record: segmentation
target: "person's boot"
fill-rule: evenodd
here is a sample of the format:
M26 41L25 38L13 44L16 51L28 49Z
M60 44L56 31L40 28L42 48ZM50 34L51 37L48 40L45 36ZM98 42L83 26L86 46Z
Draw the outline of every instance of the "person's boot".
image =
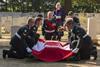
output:
M97 48L94 46L93 46L90 57L91 60L96 60L97 58Z
M7 59L6 58L8 54L8 50L3 50L3 54L2 55L3 59Z

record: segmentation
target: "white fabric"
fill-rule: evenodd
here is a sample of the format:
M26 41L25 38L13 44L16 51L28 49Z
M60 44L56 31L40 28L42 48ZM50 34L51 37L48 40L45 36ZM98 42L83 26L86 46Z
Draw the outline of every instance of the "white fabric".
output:
M37 51L41 51L42 50L46 47L51 48L59 48L65 50L71 50L70 47L70 45L69 44L63 47L61 46L55 46L45 45L45 43L43 42L38 41L36 45L35 46L34 45L32 49Z
M48 30L45 30L45 32L50 33L55 32L55 30L50 30L52 31Z
M62 17L60 16L56 16L56 19L60 19Z
M28 47L26 48L27 52L31 53L33 51Z
M79 48L75 48L72 52L77 53L79 50Z
M38 51L40 51L44 49L46 47L44 45L45 43L38 41L35 46L34 45L32 49Z
M72 50L70 48L70 44L67 45L62 48L65 50Z
M39 40L35 46L34 45L32 49L38 51L42 51L45 47L52 48L57 48L65 50L69 50L70 52L71 48L70 50L70 44L69 44L65 46L55 46L45 45L45 43L40 41ZM76 47L74 50L73 48L72 52L77 53L79 50L80 49ZM28 52L32 52L28 49L27 50Z

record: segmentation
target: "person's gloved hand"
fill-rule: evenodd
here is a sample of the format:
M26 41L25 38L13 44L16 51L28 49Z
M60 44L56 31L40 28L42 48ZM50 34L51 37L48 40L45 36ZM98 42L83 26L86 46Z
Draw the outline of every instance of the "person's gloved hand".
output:
M28 46L26 49L28 53L31 53L32 51Z
M76 48L72 51L75 53L77 53L79 50L79 48Z

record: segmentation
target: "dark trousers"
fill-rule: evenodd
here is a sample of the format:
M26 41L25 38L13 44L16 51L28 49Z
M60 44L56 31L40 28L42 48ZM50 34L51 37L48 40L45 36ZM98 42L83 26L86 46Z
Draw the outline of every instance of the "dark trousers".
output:
M18 59L25 58L28 54L28 53L26 49L27 45L26 46L25 40L21 39L20 39L16 36L14 36L11 40L10 44L11 46L10 50L8 52L8 57L11 58L20 58Z
M6 54L8 54L8 58L12 58L21 59L25 59L23 58L28 57L28 53L25 51L21 49L22 50L18 49L13 49L13 46L9 51L8 49L8 53Z
M93 43L92 42L91 37L88 36L86 37L82 39L81 38L80 45L80 50L79 51L80 55L80 59L84 59L82 60L86 59L90 59L91 53L93 47Z
M57 34L57 40L61 41L61 38L64 34L64 32L58 31Z

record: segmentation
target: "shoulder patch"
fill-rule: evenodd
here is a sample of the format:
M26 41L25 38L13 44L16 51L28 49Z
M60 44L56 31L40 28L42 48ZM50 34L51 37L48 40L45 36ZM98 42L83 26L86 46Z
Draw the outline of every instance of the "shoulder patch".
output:
M27 32L26 28L24 31L25 32Z

